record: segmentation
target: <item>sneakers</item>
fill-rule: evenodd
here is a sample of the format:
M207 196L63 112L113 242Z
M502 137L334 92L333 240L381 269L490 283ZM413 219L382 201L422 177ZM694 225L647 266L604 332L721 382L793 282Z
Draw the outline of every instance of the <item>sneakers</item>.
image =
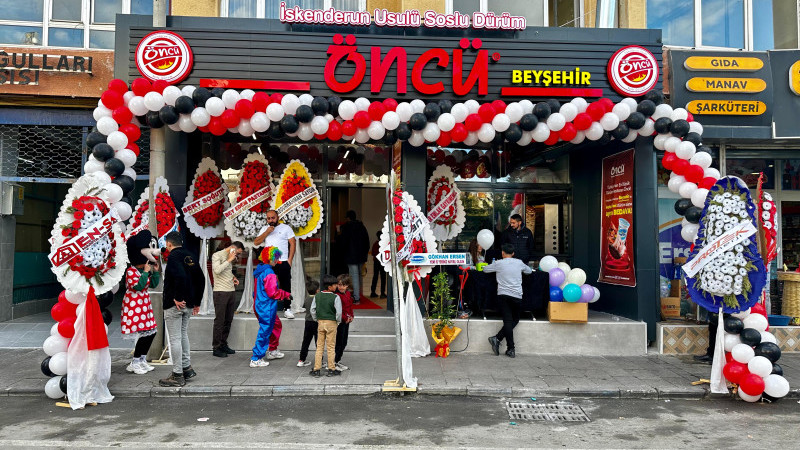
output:
M220 349L229 355L235 354L236 352L236 351L232 349L226 344Z
M213 350L212 355L215 357L219 357L221 358L228 357L228 353L221 348L218 348Z
M321 377L321 371L319 370L311 370L309 373L310 376L317 377Z
M287 319L294 319L295 317L294 313L290 310L292 309L286 309L284 313L284 317Z
M333 370L328 370L327 375L328 377L337 376L341 375L341 370L335 369Z
M498 357L499 353L500 341L494 336L492 336L488 338L488 340L492 348L493 353Z
M308 361L299 360L296 366L299 367L303 367L310 366L312 362Z
M184 376L181 374L171 373L170 376L165 379L159 380L159 385L163 387L180 387L185 386L186 382Z
M295 310L295 312L300 313L304 313L306 312L306 308L302 307L298 308L300 309Z
M153 366L148 364L146 360L143 356L142 359L140 359L141 364L146 368L148 372L152 371L156 368Z
M256 368L265 367L269 366L269 362L262 359L257 359L259 360L250 360L249 368Z
M197 374L191 366L189 366L183 369L183 375L184 379L188 381L188 380L197 376Z
M149 371L142 361L139 359L133 359L129 365L126 368L127 371L138 375L142 375L148 373Z
M336 362L335 364L335 368L340 371L344 371L349 369L348 366L344 365L340 362Z
M283 358L285 355L277 349L276 350L270 351L266 355L268 360L279 359Z
M515 350L513 349L508 349L505 353L508 357L513 358L515 358Z

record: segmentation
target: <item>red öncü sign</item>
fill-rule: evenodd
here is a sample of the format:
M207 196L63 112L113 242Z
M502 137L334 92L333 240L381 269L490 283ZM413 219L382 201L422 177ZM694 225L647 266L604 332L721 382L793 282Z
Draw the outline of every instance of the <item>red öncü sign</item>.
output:
M601 246L600 250L601 268L598 282L634 287L636 283L634 264L633 243L633 210L634 150L630 149L607 157L603 159L601 193L602 197L601 210Z
M633 45L621 48L610 58L607 68L608 80L614 90L623 95L634 97L641 96L655 87L657 83L659 75L658 62L651 52L642 47Z
M135 55L135 61L138 71L146 78L151 81L162 80L170 84L178 83L188 76L192 68L193 62L193 54L190 47L182 37L176 33L168 31L155 31L145 36L138 44Z

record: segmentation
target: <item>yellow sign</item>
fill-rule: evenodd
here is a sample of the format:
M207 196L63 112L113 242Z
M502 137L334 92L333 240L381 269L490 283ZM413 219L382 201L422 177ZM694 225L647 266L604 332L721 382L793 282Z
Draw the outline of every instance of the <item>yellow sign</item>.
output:
M689 91L696 92L716 92L739 93L756 93L764 91L767 85L764 80L755 78L723 78L701 77L695 77L688 80L686 86Z
M760 101L744 101L722 100L694 100L688 103L687 108L692 114L699 115L747 115L752 116L764 114L767 108L765 103Z
M800 95L800 60L794 63L790 68L789 75L789 84L790 88L795 95Z
M685 68L692 71L707 70L743 71L750 72L757 71L763 68L764 63L761 59L753 57L738 57L716 56L691 56L685 60L684 65Z
M517 84L533 84L542 84L545 86L565 84L574 85L591 85L591 72L583 71L577 66L574 71L540 70L512 70L512 83Z

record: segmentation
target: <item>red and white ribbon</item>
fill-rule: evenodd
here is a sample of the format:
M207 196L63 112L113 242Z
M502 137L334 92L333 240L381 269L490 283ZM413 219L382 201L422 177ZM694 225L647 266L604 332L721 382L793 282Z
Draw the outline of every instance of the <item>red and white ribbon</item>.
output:
M253 193L224 212L225 221L229 222L235 219L239 215L255 206L269 197L272 185L268 184L267 185Z
M746 221L736 226L705 246L693 259L682 266L684 271L688 277L692 277L712 260L750 237L756 233L756 229L751 221Z
M48 256L51 262L54 267L60 267L66 264L81 253L85 249L104 236L108 235L112 230L114 224L121 220L116 210L111 208L109 213L104 216L93 225L77 235L54 250Z
M459 192L454 186L450 192L446 195L442 201L433 208L428 214L427 218L429 222L433 222L437 219L455 203L459 196Z
M286 214L301 204L319 195L317 190L313 186L307 188L303 191L293 196L276 209L279 218L283 218Z
M204 196L197 199L186 205L181 209L184 214L193 215L219 202L224 200L224 191L221 186L220 188Z

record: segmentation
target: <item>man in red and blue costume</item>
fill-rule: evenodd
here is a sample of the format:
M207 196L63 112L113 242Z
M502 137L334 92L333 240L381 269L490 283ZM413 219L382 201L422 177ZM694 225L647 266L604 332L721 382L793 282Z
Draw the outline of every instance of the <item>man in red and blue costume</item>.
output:
M268 366L269 362L263 359L268 351L269 341L274 326L279 301L292 298L290 293L279 288L277 277L272 267L280 260L281 252L277 247L268 246L262 250L259 258L261 262L254 271L255 284L254 289L254 311L259 322L259 330L256 338L250 363L250 367L255 368Z

